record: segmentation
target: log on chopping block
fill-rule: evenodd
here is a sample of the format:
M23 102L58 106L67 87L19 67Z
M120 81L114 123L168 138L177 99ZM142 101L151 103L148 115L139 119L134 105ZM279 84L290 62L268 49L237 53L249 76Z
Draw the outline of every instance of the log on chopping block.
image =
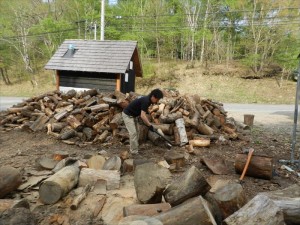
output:
M169 210L158 215L153 217L153 218L157 219L163 223L165 225L217 225L207 202L207 201L200 196L198 196L190 199L179 205L174 207Z
M75 166L66 166L50 177L44 181L41 185L39 189L39 195L42 202L46 204L54 204L67 194L71 189L77 185L79 176L79 168Z
M29 209L30 207L29 203L27 199L16 199L18 200L12 199L0 199L0 214L5 211L9 209L18 208L25 208Z
M259 194L250 201L240 209L230 216L225 219L224 222L225 225L251 225L255 224L264 225L285 225L283 213L279 207L268 197L265 195Z
M86 198L91 189L91 186L88 184L87 184L79 195L75 197L70 207L72 210L76 210L81 202Z
M248 176L265 179L269 180L272 179L273 173L273 169L274 161L272 157L263 156L253 155L249 164L248 168L246 172L246 176ZM235 162L235 170L238 174L242 174L244 168L247 160L247 154L242 154L240 153L236 155Z
M286 224L291 225L295 225L300 224L300 186L299 184L295 184L285 188L285 189L261 193L267 196L283 211L284 217Z
M245 205L247 202L246 196L244 191L241 185L237 183L230 183L228 184L209 192L205 195L205 198L210 204L211 202L212 210L215 214L215 218L219 218L215 220L220 222L226 218L231 215Z
M174 206L181 204L181 203L190 198L199 195L204 195L208 192L211 187L210 186L202 175L200 171L194 166L192 166L192 167L176 180L173 181L166 189L163 194L166 201L167 202Z
M80 172L78 186L84 186L87 184L93 185L97 180L106 180L107 184L107 190L119 189L120 185L120 172L116 170L98 170L87 168L82 168Z
M171 205L168 203L160 203L156 204L135 204L123 207L123 213L124 217L134 215L153 216L171 209Z
M18 188L18 187L22 182L22 177L19 170L14 168L15 167L7 166L3 166L1 167L0 168L0 198L1 198L12 192Z

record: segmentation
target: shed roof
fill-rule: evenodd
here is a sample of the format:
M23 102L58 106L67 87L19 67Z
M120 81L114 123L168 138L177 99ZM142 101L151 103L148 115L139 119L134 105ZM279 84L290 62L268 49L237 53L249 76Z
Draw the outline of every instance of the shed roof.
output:
M133 65L135 70L136 76L142 76L142 71L137 49L137 41L112 41L104 40L106 41L92 40L65 40L58 49L46 65L45 69L76 71L91 72L114 73L125 73L128 67L130 61L133 60ZM76 50L75 54L71 57L63 57L66 53L70 45L74 46Z

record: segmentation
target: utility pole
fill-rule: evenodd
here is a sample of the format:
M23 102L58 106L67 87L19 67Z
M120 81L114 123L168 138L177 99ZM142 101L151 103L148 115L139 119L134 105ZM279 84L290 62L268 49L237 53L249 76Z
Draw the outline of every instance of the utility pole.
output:
M101 35L100 40L102 40L103 42L104 38L104 28L105 24L104 26L105 20L104 22L105 10L105 0L102 0L101 9L101 33L100 31Z

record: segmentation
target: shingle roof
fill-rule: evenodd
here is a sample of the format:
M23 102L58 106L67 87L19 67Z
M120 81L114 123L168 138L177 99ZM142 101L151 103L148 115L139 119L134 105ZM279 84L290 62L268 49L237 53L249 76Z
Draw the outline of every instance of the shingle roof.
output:
M134 54L138 54L137 49L137 41L114 41L82 40L65 40L56 52L45 66L46 69L59 70L78 71L91 72L114 73L124 73L128 67L129 62L132 58ZM77 52L71 58L67 58L63 57L67 51L69 47L69 45L73 45ZM141 64L137 66L141 69ZM136 71L140 75L141 77L140 71ZM135 58L139 58L136 55Z

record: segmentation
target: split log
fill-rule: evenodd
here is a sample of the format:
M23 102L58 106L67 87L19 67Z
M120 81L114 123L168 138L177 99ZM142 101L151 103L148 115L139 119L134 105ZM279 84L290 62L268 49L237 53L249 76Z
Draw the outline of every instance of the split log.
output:
M109 125L112 130L117 129L119 125L121 125L123 121L122 114L123 113L119 113L115 114L113 118L110 122Z
M191 145L194 147L206 147L210 145L210 139L199 139L195 140L190 140L189 143Z
M102 169L105 162L106 161L104 157L100 155L94 155L88 159L87 162L88 167L92 169L100 170Z
M82 129L82 125L81 122L76 119L77 118L72 115L69 115L66 120L67 120L68 124L75 130L78 131Z
M264 225L285 225L283 213L280 209L270 198L263 194L259 194L250 201L235 213L225 219L224 221L226 225L251 225L255 224Z
M93 129L98 132L102 126L103 127L106 123L107 125L107 123L109 120L109 116L108 115L106 116L100 121L93 126Z
M11 199L0 199L0 214L5 211L9 209L18 208L25 208L29 209L30 207L29 203L27 199L17 199L19 200Z
M270 180L272 178L273 174L273 167L274 161L272 157L263 156L253 155L247 170L246 175L248 176ZM235 170L238 174L242 173L247 160L247 154L237 154L235 160Z
M113 156L111 157L105 161L105 162L102 169L105 170L115 170L119 171L121 167L122 161L121 163L121 158L117 156Z
M214 130L204 123L201 122L197 127L197 129L199 132L200 133L206 135L212 135L214 132Z
M59 112L54 115L54 118L58 121L59 121L63 118L68 114L68 111L66 110Z
M42 116L40 116L30 127L31 130L35 132L35 131L42 130L44 127L45 129L45 124L48 122L49 118L48 116L44 115Z
M175 123L177 128L178 128L178 130L180 138L180 146L182 146L188 143L187 135L186 132L183 118L178 118L180 119L176 119Z
M67 130L60 134L58 138L61 140L66 140L71 138L75 136L76 135L76 131L72 129L67 129Z
M69 192L72 188L76 186L78 182L79 172L80 171L78 167L74 166L66 166L50 177L44 181L41 185L39 189L39 195L42 202L46 204L53 204L57 202L58 201Z
M106 180L107 184L107 190L119 189L120 185L120 172L115 170L96 170L88 168L82 168L79 177L79 182L78 186L84 186L87 184L93 185L98 179Z
M156 204L135 204L123 207L123 213L124 217L134 215L153 216L171 209L171 205L168 203L160 203Z
M18 188L18 187L22 182L22 177L19 170L14 168L10 166L4 166L0 167L0 198L1 198L5 196Z
M55 132L59 132L65 127L66 127L67 124L63 122L59 122L61 123L52 123L51 126L51 131Z
M164 103L160 103L162 104L159 104L159 107L156 113L157 115L161 115L163 112L166 105Z
M199 195L204 195L208 192L211 187L210 186L202 175L200 171L194 166L193 166L181 176L177 179L172 182L166 189L163 194L166 201L167 202L174 206L181 204L181 203L190 198Z
M91 110L92 112L105 111L109 110L109 104L97 104L99 105L95 105L85 108L87 110Z
M288 187L284 189L275 191L261 193L267 196L282 210L284 215L284 219L287 225L295 225L300 224L300 186L299 184L295 184L293 185Z
M87 184L79 195L75 197L70 207L72 210L76 210L81 202L86 198L91 189L91 186L88 184Z
M83 131L85 141L90 141L94 138L95 134L94 130L89 127L84 127L82 133Z
M218 188L212 192L211 191L206 194L205 199L209 202L211 203L212 209L212 210L215 214L215 218L219 218L217 220L221 222L223 220L231 215L245 205L247 202L246 196L243 189L241 185L236 183L230 183L228 184L223 186L219 188Z
M209 206L206 200L205 200L200 196L198 196L190 199L179 205L174 207L169 210L158 215L153 217L154 218L158 219L160 221L165 225L216 225L216 223L209 208Z
M103 143L105 141L109 134L108 130L106 130L96 139L98 140L94 140L101 143Z
M65 151L59 150L61 151L55 151L55 153L53 155L53 159L57 161L61 161L61 160L66 158L69 157L69 153Z

